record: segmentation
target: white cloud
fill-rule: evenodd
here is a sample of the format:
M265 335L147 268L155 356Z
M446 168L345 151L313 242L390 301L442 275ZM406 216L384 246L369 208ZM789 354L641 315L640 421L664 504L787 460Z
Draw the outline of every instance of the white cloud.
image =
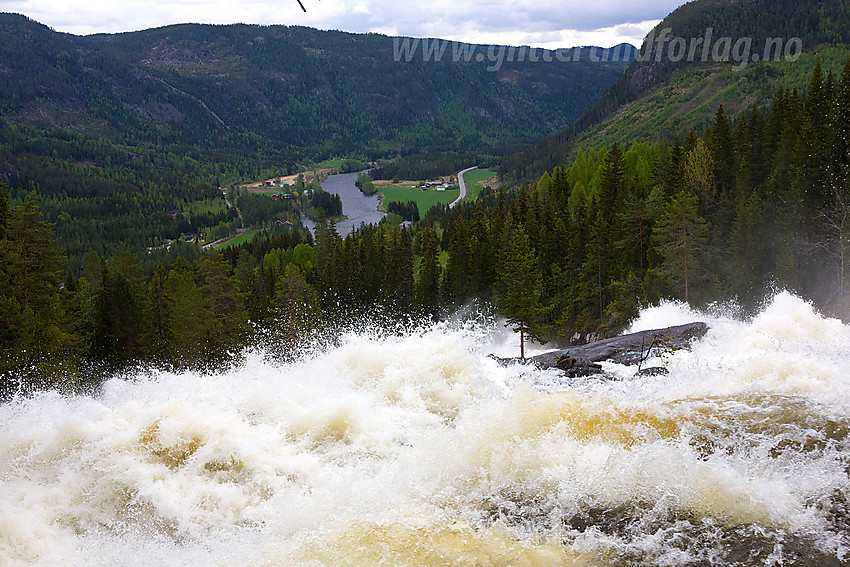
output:
M625 24L593 30L582 31L570 29L540 32L514 31L510 30L500 31L480 31L455 35L449 34L441 37L451 40L490 45L525 45L550 49L556 49L564 47L597 45L598 46L609 47L623 43L630 43L639 47L646 34L657 24L659 20L651 20L642 22Z
M79 34L128 31L184 22L221 24L238 23L299 25L356 32L377 32L416 37L436 37L476 43L522 44L552 48L591 44L607 46L622 42L638 44L651 26L685 0L636 0L629 2L610 0L538 0L533 2L529 0L466 0L432 0L428 2L399 2L395 0L301 0L308 11L302 11L296 0L251 0L235 3L217 0L126 0L118 3L113 0L0 0L0 10L21 13L61 31Z

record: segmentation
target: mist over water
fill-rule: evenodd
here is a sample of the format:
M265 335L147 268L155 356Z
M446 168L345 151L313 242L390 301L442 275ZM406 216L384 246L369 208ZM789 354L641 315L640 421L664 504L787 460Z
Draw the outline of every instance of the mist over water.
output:
M807 302L780 292L753 318L743 322L721 313L705 315L671 303L644 311L632 330L705 320L712 329L691 351L671 352L649 363L668 367L668 375L635 379L635 369L606 363L611 379L572 380L518 365L500 367L487 353L505 354L514 338L497 325L437 326L403 335L377 338L354 334L316 356L288 365L269 364L261 355L249 355L243 367L216 376L160 373L106 382L98 395L70 397L48 392L0 405L0 565L199 565L220 566L357 565L850 565L850 327L819 315Z

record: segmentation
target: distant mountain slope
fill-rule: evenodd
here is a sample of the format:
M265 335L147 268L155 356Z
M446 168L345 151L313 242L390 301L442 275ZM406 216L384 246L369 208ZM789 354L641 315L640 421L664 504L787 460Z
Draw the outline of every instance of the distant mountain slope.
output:
M409 61L399 59L394 38L373 34L353 34L296 27L180 25L124 34L81 37L58 33L21 16L0 13L0 115L11 121L46 129L67 128L91 135L145 142L194 146L225 145L248 151L257 147L294 157L361 151L381 155L393 151L418 151L425 147L492 147L529 141L568 125L619 77L628 62L595 63L586 57L577 62L543 61L504 61L495 72L488 60L455 61L452 45L439 61L425 61L423 44ZM474 46L475 53L487 54L487 47Z
M639 129L651 123L655 131L655 138L679 134L683 126L698 125L712 115L691 114L692 110L707 102L735 101L733 109L744 103L762 103L770 99L778 78L790 77L793 84L804 85L815 59L803 57L799 61L800 72L786 68L784 49L797 37L805 53L816 53L830 46L845 46L850 43L850 4L844 0L696 0L680 7L663 20L646 38L638 60L632 63L616 83L572 125L507 161L505 171L516 179L529 179L565 161L579 138L586 145L595 132L605 132L606 140L613 141L612 133L617 131L621 142L645 138ZM781 51L769 50L773 58L781 52L780 61L767 63L761 60L771 38L780 38ZM740 55L749 44L747 65L742 65L735 52L740 40ZM678 107L677 103L683 101L683 91L695 98ZM715 61L715 47L719 55L730 54L726 61ZM706 37L711 48L703 61L703 50ZM681 56L672 46L677 42L676 47L686 46ZM731 38L728 52L721 38ZM644 101L636 106L628 106L636 101ZM692 61L689 55L692 49L695 55ZM759 61L754 61L751 55L758 55ZM733 66L744 70L732 72ZM633 134L632 123L639 130ZM675 120L689 114L689 118Z
M663 138L684 138L691 128L700 133L713 124L717 108L722 104L729 115L734 116L754 106L765 107L769 105L779 85L788 90L795 88L805 90L817 61L821 61L825 69L839 75L845 62L850 55L850 46L828 47L815 53L805 54L792 64L786 62L752 65L736 73L729 65L719 64L684 68L677 72L663 84L639 99L624 105L615 113L581 133L576 134L570 144L572 151L608 147L614 143L656 142Z
M60 33L18 14L0 14L0 183L8 183L13 203L35 190L41 197L41 206L69 252L72 266L78 266L89 248L107 256L123 241L134 252L186 234L218 235L234 229L240 222L234 210L226 206L219 188L240 179L279 176L328 157L348 155L371 159L424 150L494 153L511 146L529 143L570 123L621 75L634 51L620 51L621 61L597 62L589 50L557 54L425 40L315 30L303 27L178 25L132 33L79 36Z

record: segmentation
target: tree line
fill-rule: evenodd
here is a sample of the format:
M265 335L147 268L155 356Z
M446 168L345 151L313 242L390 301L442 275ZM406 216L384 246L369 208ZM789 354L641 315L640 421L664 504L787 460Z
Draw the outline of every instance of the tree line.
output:
M805 93L779 88L768 108L751 108L732 121L720 105L712 126L700 136L692 129L684 139L652 145L635 144L627 149L614 145L608 149L580 154L569 167L557 167L509 198L502 196L487 208L463 205L445 212L443 242L448 254L443 294L456 304L494 289L500 264L498 254L520 226L528 235L537 271L529 277L530 286L540 279L536 313L530 326L541 334L565 340L574 333L607 333L621 328L641 307L671 297L698 305L732 299L746 310L756 307L775 288L786 288L810 299L829 313L847 317L848 219L850 215L850 59L839 78L816 65Z
M420 221L420 215L418 207L415 201L409 201L404 203L400 202L390 202L386 207L388 213L395 213L404 221Z
M475 300L493 303L522 334L568 342L576 333L602 335L619 331L643 306L670 297L698 305L733 298L745 309L755 308L776 287L785 287L811 299L829 313L845 315L850 204L850 60L839 78L816 67L805 93L779 88L769 108L753 108L733 119L719 106L712 127L700 134L692 131L682 140L587 152L515 191L485 190L477 202L433 209L419 222L405 228L384 223L341 236L320 212L314 238L307 231L277 229L237 248L200 254L187 244L150 265L123 248L107 259L90 250L80 276L65 271L51 225L42 219L35 194L12 208L4 191L0 200L2 226L0 280L0 337L3 347L2 373L7 391L19 376L75 376L81 383L140 363L168 367L214 366L235 361L244 347L259 342L282 357L298 355L314 337L378 311L389 321L439 318Z

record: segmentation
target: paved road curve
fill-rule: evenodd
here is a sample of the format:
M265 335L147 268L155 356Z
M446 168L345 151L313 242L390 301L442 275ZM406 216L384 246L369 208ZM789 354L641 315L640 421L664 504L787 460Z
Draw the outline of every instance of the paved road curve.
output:
M449 208L451 208L464 199L466 195L466 189L464 180L463 175L467 172L472 170L477 169L477 166L466 169L458 173L457 177L459 185L459 197L449 204Z

